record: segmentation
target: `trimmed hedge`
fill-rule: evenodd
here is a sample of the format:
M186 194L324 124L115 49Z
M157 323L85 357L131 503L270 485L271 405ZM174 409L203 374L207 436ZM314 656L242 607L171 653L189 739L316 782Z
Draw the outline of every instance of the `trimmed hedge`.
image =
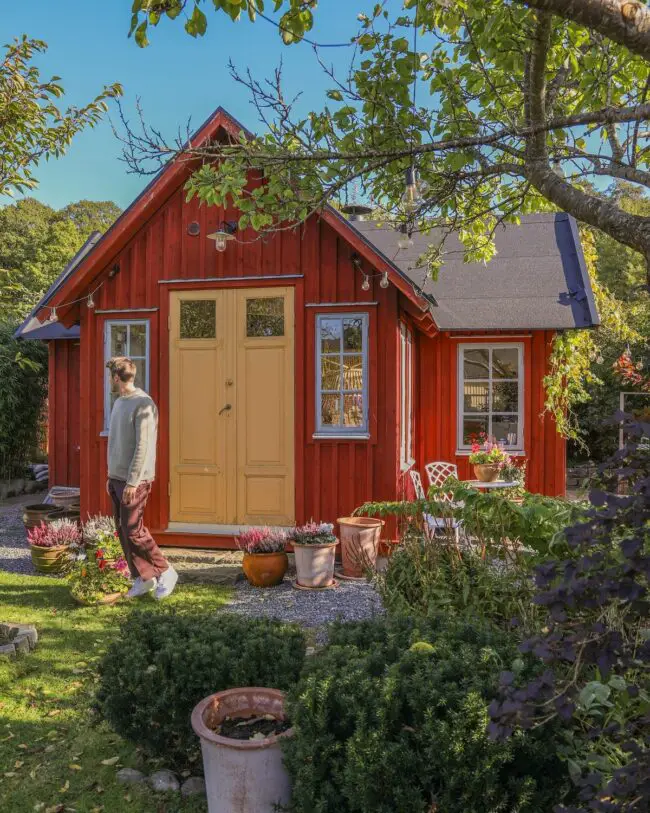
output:
M151 754L164 756L175 764L197 761L199 753L199 743L190 723L192 709L203 698L215 692L235 687L258 686L287 690L297 681L304 661L306 645L303 633L296 627L269 620L245 618L229 614L178 615L172 612L134 612L123 624L119 638L111 645L100 665L100 685L97 697L99 709L105 718L118 733L142 747Z
M550 811L570 792L571 784L564 765L557 759L553 729L517 734L505 743L493 743L487 736L488 706L496 693L499 673L503 668L526 669L512 637L502 631L461 623L400 618L336 626L329 646L306 664L301 682L290 692L288 709L296 735L286 742L285 761L293 779L292 812L297 813L469 813L542 813Z

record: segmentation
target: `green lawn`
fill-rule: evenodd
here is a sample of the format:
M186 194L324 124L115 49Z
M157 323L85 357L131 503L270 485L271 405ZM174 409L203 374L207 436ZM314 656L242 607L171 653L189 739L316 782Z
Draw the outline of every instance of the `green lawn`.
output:
M138 749L123 740L97 718L92 707L97 678L97 663L117 630L120 622L135 604L131 603L96 609L78 607L71 599L64 582L54 578L18 576L0 572L0 621L34 623L38 628L39 644L32 654L12 661L0 656L0 811L8 813L58 813L75 810L79 813L121 813L125 810L158 813L196 813L207 810L204 800L182 801L179 794L156 795L150 790L118 785L115 780L116 769L123 766L137 768L149 772L163 766L144 759ZM163 606L202 611L219 608L229 599L228 587L181 585ZM160 606L150 597L137 601L137 606L155 609Z

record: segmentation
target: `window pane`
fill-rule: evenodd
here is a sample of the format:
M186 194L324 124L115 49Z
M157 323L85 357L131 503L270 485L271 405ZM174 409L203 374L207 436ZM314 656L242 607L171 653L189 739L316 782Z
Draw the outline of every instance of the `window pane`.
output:
M180 339L210 339L216 337L216 300L185 300L180 302Z
M489 353L488 349L466 349L464 352L464 379L487 379L489 376Z
M322 425L327 426L335 426L341 424L340 405L340 395L321 395L321 415Z
M321 357L321 390L334 390L339 391L341 387L341 379L340 356L325 356Z
M492 424L492 433L497 441L505 441L506 445L513 446L517 444L518 420L518 415L512 415L504 416L501 415L493 417Z
M355 394L353 395L344 395L344 425L358 427L363 426L364 422L363 417L363 398L362 394Z
M494 378L518 378L518 364L519 352L518 348L498 348L493 350L492 365L493 368L492 373Z
M465 416L463 422L463 444L469 444L476 442L482 442L480 435L483 434L487 435L488 431L488 420L487 416Z
M147 363L145 359L136 361L136 369L135 386L146 390L147 372Z
M487 412L489 404L489 383L477 383L472 382L464 384L464 404L463 411L468 412Z
M247 319L247 337L271 337L284 335L284 297L274 297L272 298L263 298L247 299L246 303Z
M321 352L326 353L335 352L339 352L341 348L341 343L342 321L338 319L325 318L320 321Z
M500 383L493 383L493 403L492 408L494 412L516 412L518 409L518 382L502 382Z
M343 357L343 389L348 390L363 390L363 357L360 355L347 355Z
M110 353L111 357L122 356L127 356L128 325L111 325Z
M146 357L146 325L130 325L130 348L129 353L131 357Z
M343 347L344 351L353 351L362 352L362 318L345 318L343 321Z

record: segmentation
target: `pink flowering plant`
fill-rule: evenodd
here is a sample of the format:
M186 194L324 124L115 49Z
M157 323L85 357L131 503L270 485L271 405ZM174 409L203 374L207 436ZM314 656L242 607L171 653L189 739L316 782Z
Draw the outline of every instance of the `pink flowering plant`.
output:
M252 528L239 534L236 538L236 543L239 549L248 554L273 553L284 552L287 540L287 535L285 531L278 528L260 527L258 528Z
M62 546L67 547L78 547L81 543L81 529L77 523L69 519L62 519L49 523L42 523L28 531L28 541L30 545L37 547L49 548Z
M334 524L322 522L318 523L312 521L304 525L295 527L289 534L289 538L294 544L301 545L316 545L331 544L337 542L337 538L333 533Z
M68 577L68 583L73 597L84 603L92 604L100 602L103 596L123 592L129 589L131 583L128 565L122 551L118 538L114 532L106 531L97 535L96 546L88 546L78 554L71 572Z
M477 465L486 465L495 466L500 469L511 464L512 460L509 454L495 441L486 438L482 444L476 442L472 443L469 459L470 464Z

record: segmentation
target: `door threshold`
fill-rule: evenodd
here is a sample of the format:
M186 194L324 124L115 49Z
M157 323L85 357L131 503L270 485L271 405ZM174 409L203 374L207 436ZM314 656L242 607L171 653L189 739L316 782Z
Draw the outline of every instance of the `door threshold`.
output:
M253 528L267 527L262 525L213 524L195 523L169 522L167 529L162 533L167 533L174 534L179 533L196 534L216 536L236 536ZM285 526L273 526L275 529L290 531L290 527Z

